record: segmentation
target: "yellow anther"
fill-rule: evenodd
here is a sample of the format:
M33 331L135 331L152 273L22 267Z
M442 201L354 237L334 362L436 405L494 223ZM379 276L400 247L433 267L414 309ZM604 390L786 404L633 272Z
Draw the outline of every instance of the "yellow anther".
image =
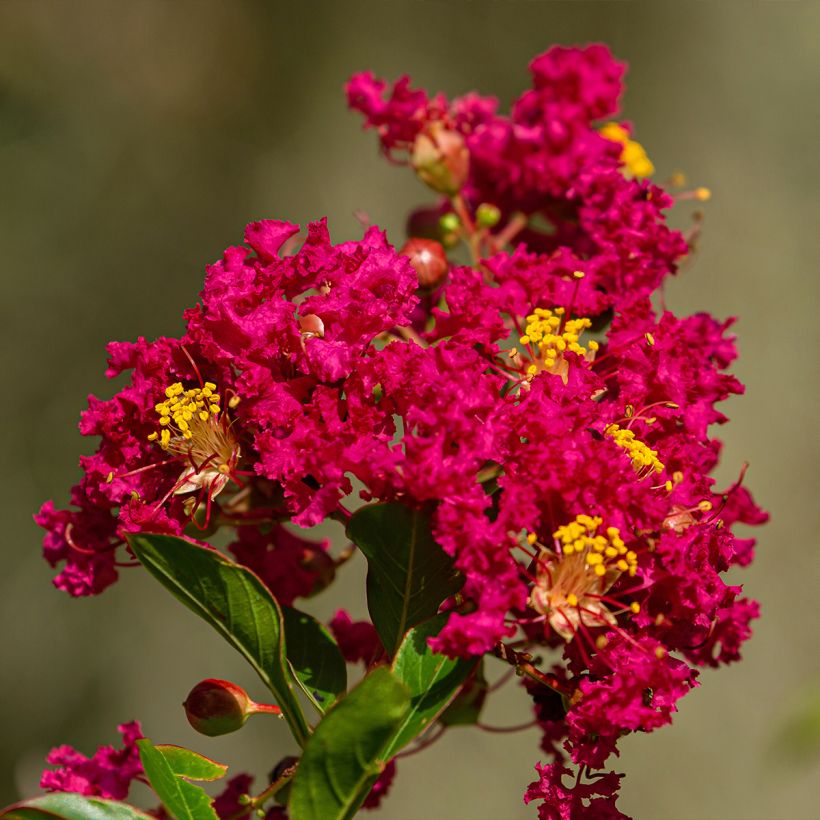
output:
M537 539L537 535L534 533L529 533L526 537L527 542L531 545L535 543Z
M579 344L581 334L592 325L588 318L581 318L562 320L566 310L560 307L553 310L542 308L536 308L527 317L527 323L525 331L520 338L520 344L534 349L534 362L527 369L527 376L534 376L537 372L545 371L555 373L566 379L567 365L563 359L563 353L570 351L582 357L587 357L587 349ZM591 351L597 349L597 343L594 348L590 346Z
M642 145L631 139L626 129L614 122L610 122L599 129L599 134L608 140L621 144L622 148L620 158L625 167L625 171L631 176L639 178L650 176L655 170Z
M671 480L667 480L664 485L667 492L671 492L673 489L673 483Z
M659 473L665 469L663 464L658 458L658 453L642 442L636 439L635 435L631 430L622 428L617 424L609 424L603 433L613 439L614 443L625 451L631 458L633 467L642 478L653 471Z
M566 597L566 600L569 606L578 606L578 599L577 595L573 593L569 593Z
M713 506L711 502L707 500L704 500L700 502L699 501L698 506L699 510L706 512L712 510Z
M616 563L616 567L621 571L624 572L628 570L629 566L626 560L621 559Z
M574 278L579 280L584 278L586 274L582 271L575 271L574 270L573 275Z
M594 572L596 576L602 576L606 574L606 568L603 564L599 564L594 566Z
M653 336L650 332L646 332L645 337L647 341L650 346L654 346L655 345L655 341Z
M710 200L712 195L710 189L705 187L698 187L695 192L695 196L698 201L704 202Z
M640 604L637 602L633 602L629 605L631 610L634 614L638 614L640 611Z

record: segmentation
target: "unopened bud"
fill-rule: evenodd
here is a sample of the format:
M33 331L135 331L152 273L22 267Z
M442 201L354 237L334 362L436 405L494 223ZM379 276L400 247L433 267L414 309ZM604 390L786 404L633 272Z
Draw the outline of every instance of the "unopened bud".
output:
M441 216L439 220L439 229L444 234L452 234L457 232L461 225L459 217L454 212L448 212Z
M410 238L400 250L400 254L407 256L418 277L419 283L423 288L432 288L439 284L447 274L448 262L443 246L438 241L416 238Z
M217 679L207 679L202 681L192 689L183 705L189 722L196 731L208 736L218 736L238 730L244 725L250 715L261 712L282 714L278 706L254 703L242 688L229 681Z
M418 134L414 143L411 159L411 163L420 179L431 188L437 192L452 196L458 193L466 180L469 170L469 153L462 137L457 131L451 130L441 123L432 123L427 129Z
M501 212L498 207L489 203L481 203L476 210L476 221L479 227L487 228L491 228L498 224L501 218Z
M321 318L313 314L308 314L299 318L298 322L301 334L303 338L323 338L324 334L324 325Z

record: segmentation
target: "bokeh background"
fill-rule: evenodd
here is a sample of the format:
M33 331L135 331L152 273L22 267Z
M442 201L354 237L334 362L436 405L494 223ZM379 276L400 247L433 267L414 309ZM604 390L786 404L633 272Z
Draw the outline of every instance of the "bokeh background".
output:
M672 728L625 739L618 769L627 772L621 808L637 818L820 818L817 789L820 761L806 748L782 741L783 729L820 685L818 639L817 346L820 47L820 4L811 2L597 3L250 2L143 0L1 0L0 5L0 338L3 561L0 582L0 805L35 790L44 755L54 745L68 741L86 752L115 739L114 725L137 716L154 740L180 742L259 775L291 748L283 725L258 719L236 735L214 740L193 735L179 705L192 684L207 675L235 679L261 699L260 685L228 647L140 571L131 571L100 598L74 601L53 589L30 515L46 497L65 504L80 453L90 448L75 429L87 392L111 395L102 374L106 341L180 332L181 310L195 299L205 265L242 237L244 222L267 216L301 221L327 214L337 241L359 234L353 211L365 209L400 243L405 210L428 195L410 176L378 159L374 135L361 133L359 117L346 112L341 86L350 72L368 68L391 78L408 71L420 85L456 94L478 87L508 102L527 84L527 60L553 43L607 42L630 66L625 110L663 178L678 169L712 190L699 257L666 291L672 309L739 315L740 360L734 371L748 386L747 397L730 402L722 480L727 485L749 459L748 481L774 518L762 534L758 560L741 578L764 610L742 664L702 676L702 687L686 698ZM378 818L500 819L536 816L520 799L539 754L536 732L497 736L456 728L430 751L406 760ZM310 603L325 618L340 603L364 617L363 564L354 560L341 573L338 595ZM529 717L525 700L512 688L489 705L486 722L511 725Z

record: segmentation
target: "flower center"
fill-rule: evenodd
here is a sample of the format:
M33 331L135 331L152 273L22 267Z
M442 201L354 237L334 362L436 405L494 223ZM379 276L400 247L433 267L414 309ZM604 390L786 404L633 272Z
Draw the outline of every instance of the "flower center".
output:
M520 343L528 347L533 355L533 362L527 367L527 374L531 377L540 372L547 371L565 377L568 366L563 355L568 350L590 361L598 347L598 343L593 340L588 343L588 347L584 347L578 342L585 329L592 326L589 318L564 319L565 308L559 307L553 310L538 307L527 318L525 333L520 339Z
M160 429L148 435L149 440L158 441L163 449L183 460L186 466L175 494L185 493L208 486L212 498L223 488L232 469L239 457L240 449L225 413L221 414L220 398L213 383L205 382L203 386L186 390L179 381L165 389L166 399L155 405Z
M543 546L538 557L536 583L531 595L531 604L536 611L546 616L554 630L566 640L571 640L580 625L595 627L615 624L615 615L606 605L606 593L624 572L631 577L636 574L638 565L637 554L627 548L617 527L609 527L601 532L602 518L579 514L572 522L558 528L553 534L554 548ZM533 533L526 538L531 545L537 542ZM637 611L635 605L623 608Z

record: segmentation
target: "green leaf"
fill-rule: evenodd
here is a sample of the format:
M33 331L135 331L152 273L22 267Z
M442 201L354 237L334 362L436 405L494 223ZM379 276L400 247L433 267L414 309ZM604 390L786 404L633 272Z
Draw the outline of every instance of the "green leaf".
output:
M347 671L345 661L329 630L310 615L286 606L282 606L288 659L298 684L321 714L325 713L346 689L347 681Z
M489 689L489 685L484 673L484 659L482 658L474 674L467 681L454 699L439 717L439 722L447 727L473 725L478 722Z
M200 546L188 540L167 535L131 534L128 539L131 549L144 566L180 601L210 624L246 658L275 697L298 743L303 746L310 732L296 696L286 656L286 647L280 607L267 588L253 572L231 561L217 551Z
M461 580L450 558L433 539L428 514L422 511L411 510L398 502L365 506L352 515L347 528L348 537L356 544L368 560L367 593L370 616L385 648L392 658L408 629L435 615L441 602L460 588Z
M368 675L349 693L338 701L318 725L305 748L293 784L288 810L291 820L344 820L353 817L386 764L385 751L401 725L410 708L410 698L407 688L395 678L387 667L378 667Z
M211 759L183 747L163 744L154 746L163 756L175 775L198 781L212 781L222 778L227 772L228 766L216 762Z
M428 645L428 639L437 635L447 622L450 613L443 613L413 628L404 639L393 662L393 674L407 686L411 694L411 707L387 749L386 753L390 758L431 725L446 708L478 664L478 658L454 659L432 651Z
M42 820L46 818L60 818L60 820L150 820L149 815L136 808L120 802L96 797L86 797L75 793L55 792L21 802L0 810L0 816L6 820Z
M212 805L213 800L202 788L183 779L175 774L169 762L160 750L153 746L150 740L143 738L137 742L141 761L145 775L165 808L175 820L218 820Z

